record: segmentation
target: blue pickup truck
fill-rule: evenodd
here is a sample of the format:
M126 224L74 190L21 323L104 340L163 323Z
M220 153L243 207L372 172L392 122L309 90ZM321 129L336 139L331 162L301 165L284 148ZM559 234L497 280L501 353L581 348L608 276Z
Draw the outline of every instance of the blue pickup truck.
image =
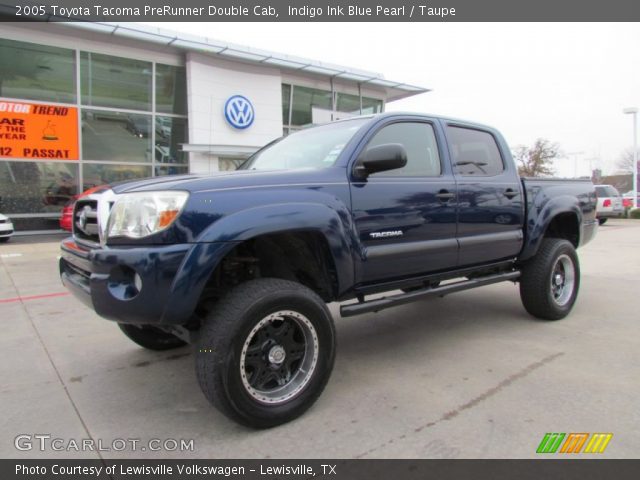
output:
M590 181L520 178L508 147L499 131L466 121L411 114L385 114L345 120L297 132L273 142L256 153L235 172L155 178L115 185L101 194L82 198L75 205L73 236L61 242L60 274L66 287L102 317L117 322L126 336L143 347L159 350L194 344L197 378L207 399L229 417L248 426L263 428L281 424L302 414L320 396L333 368L336 341L333 321L326 304L341 301L341 316L346 317L504 281L518 282L524 309L542 320L558 320L570 313L579 291L580 271L576 249L593 238L596 231L596 194Z

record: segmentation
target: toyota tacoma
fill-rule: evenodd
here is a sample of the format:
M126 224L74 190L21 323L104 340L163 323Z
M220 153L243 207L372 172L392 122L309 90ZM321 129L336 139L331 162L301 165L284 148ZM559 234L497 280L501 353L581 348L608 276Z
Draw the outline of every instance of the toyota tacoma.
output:
M263 428L278 425L299 416L317 399L328 380L334 362L336 334L327 302L340 302L343 318L504 281L517 282L525 310L541 320L558 320L570 314L580 286L580 269L576 249L593 238L597 228L595 190L590 181L520 178L506 142L497 130L475 123L431 116L397 113L354 118L300 131L275 141L258 151L235 172L154 178L114 185L105 192L78 199L74 208L73 235L61 243L60 275L65 286L99 315L116 322L127 337L144 347L158 351L193 343L197 378L206 399L229 417L248 426Z

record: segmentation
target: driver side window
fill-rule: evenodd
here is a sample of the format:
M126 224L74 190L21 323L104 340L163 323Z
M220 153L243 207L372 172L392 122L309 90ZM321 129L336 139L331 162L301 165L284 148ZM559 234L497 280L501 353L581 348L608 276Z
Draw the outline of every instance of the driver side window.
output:
M416 122L401 122L385 126L372 138L367 147L369 148L391 143L402 144L407 151L407 163L405 167L372 174L371 177L432 177L441 175L441 165L434 131L431 124Z

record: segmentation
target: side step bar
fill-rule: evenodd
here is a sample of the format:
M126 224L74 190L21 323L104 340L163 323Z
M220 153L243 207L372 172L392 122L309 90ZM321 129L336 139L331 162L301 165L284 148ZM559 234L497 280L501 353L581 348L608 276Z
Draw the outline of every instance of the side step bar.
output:
M521 271L513 271L504 273L485 276L453 283L433 288L428 288L371 300L341 306L340 312L343 317L348 317L370 312L377 312L384 309L401 305L432 296L443 296L448 294L488 285L505 281L515 281L520 275Z

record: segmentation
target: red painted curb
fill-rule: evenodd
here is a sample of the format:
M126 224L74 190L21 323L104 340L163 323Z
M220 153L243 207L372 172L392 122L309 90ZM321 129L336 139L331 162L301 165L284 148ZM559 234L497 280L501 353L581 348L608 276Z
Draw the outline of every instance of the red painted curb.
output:
M0 299L0 303L6 303L21 302L45 298L60 297L69 295L69 292L60 292L58 293L44 294L40 295L36 295L21 297L17 297L5 299Z

